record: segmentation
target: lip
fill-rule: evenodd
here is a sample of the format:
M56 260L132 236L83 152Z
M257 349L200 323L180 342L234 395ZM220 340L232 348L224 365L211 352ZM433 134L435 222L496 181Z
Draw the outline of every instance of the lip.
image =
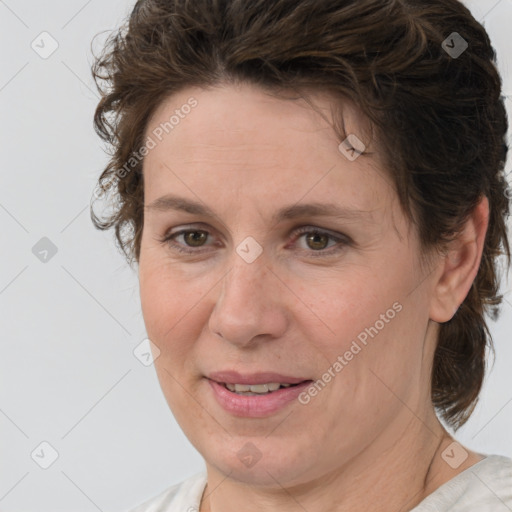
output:
M220 371L211 373L206 377L219 383L255 385L269 383L292 384L297 384L310 379L303 377L296 377L288 376L272 372L263 372L248 374L241 374L235 371Z
M222 408L233 416L249 418L261 418L269 416L278 412L297 399L298 397L313 381L309 380L298 384L292 387L282 388L274 392L258 396L254 395L250 396L239 395L228 390L223 384L211 379L207 379L214 396L217 402ZM264 382L272 382L268 380Z

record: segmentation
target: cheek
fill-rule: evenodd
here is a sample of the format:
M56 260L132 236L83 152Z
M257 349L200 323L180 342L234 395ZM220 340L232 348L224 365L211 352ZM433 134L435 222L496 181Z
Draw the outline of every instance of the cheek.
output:
M205 363L205 349L199 341L204 338L204 332L208 327L209 316L213 308L213 296L219 276L212 272L204 272L202 276L192 277L181 269L161 259L150 261L141 259L139 270L141 305L144 321L148 337L159 349L159 356L155 361L155 367L160 383L171 409L183 407L186 411L190 397L183 389L182 385L191 392L195 387L199 376L198 363Z
M176 293L170 293L169 286L164 277L153 269L147 270L141 269L140 287L141 307L148 335L157 335L155 341L160 340L165 328L170 328L176 315Z
M169 344L189 338L186 334L186 328L194 327L198 323L193 321L196 304L204 294L204 288L199 286L199 284L189 280L180 279L178 273L162 265L154 265L148 264L140 267L139 273L140 293L142 313L149 338L157 344L161 350L166 350Z
M171 376L175 376L182 385L194 386L198 376L198 363L204 363L205 357L200 341L205 338L205 331L208 327L209 317L213 308L215 295L218 291L218 281L223 275L210 265L194 262L189 264L173 262L160 247L155 249L142 245L139 267L139 278L141 305L146 330L149 338L160 349L160 357L154 362L162 386L165 390L165 394L173 400L186 400L179 385Z
M326 373L331 367L331 374L345 374L352 391L364 382L369 394L376 378L372 371L381 376L390 384L396 383L399 387L412 375L420 373L422 361L423 335L428 321L420 293L408 294L413 276L390 268L376 272L361 268L344 276L337 276L329 282L319 283L309 288L301 287L301 295L310 312L300 320L308 338L314 340ZM405 263L395 267L405 268Z
M336 343L324 348L329 355L330 366L324 370L334 374L333 393L326 397L329 407L338 407L345 411L348 424L368 424L368 428L387 422L400 413L404 403L409 403L413 407L421 390L428 387L429 372L425 371L423 358L425 321L411 302L401 301L392 302L394 295L383 300L368 303L354 311L338 322L341 337ZM326 379L331 378L324 373Z
M379 321L379 327L384 328L380 324L380 315L391 309L389 316L394 316L395 312L392 308L396 294L391 293L378 281L378 277L360 269L341 274L332 275L328 278L309 283L301 283L298 294L306 308L302 307L304 313L297 316L298 322L304 322L308 330L316 329L315 339L322 340L325 345L339 351L344 351L360 333L364 339L365 328L369 328Z
M154 364L157 375L166 400L173 412L187 411L190 407L190 396L182 388L191 389L196 370L192 364L196 359L195 354L196 346L194 342L200 335L201 323L196 319L202 307L197 302L202 295L192 282L184 282L176 278L177 274L153 262L153 264L143 264L139 266L141 307L148 338L159 348L159 355ZM180 423L187 420L186 414L180 419Z

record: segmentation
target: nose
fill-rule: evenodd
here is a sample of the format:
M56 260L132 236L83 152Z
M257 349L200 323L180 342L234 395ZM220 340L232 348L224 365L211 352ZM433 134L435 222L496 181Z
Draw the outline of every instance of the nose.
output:
M228 342L243 348L266 340L282 337L288 326L288 316L282 295L286 290L276 275L265 263L263 256L249 264L234 253L233 262L230 270L224 277L221 282L216 302L209 319L209 328L211 332L221 337Z

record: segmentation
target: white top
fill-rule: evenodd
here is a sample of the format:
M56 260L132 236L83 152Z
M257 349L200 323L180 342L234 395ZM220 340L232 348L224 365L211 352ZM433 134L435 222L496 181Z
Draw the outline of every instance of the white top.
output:
M512 459L496 455L489 455L484 459L454 477L428 496L410 512L512 512ZM178 484L172 486L159 495L141 504L128 512L198 512L202 495L206 485L207 479L206 470L194 475Z

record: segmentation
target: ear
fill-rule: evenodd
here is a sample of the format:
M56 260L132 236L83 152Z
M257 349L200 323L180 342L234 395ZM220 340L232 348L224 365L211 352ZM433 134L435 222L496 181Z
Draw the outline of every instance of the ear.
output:
M489 200L484 196L470 215L457 239L452 241L449 245L441 263L441 268L438 279L434 284L430 313L431 320L440 323L447 322L452 318L467 295L477 274L480 265L489 219Z

